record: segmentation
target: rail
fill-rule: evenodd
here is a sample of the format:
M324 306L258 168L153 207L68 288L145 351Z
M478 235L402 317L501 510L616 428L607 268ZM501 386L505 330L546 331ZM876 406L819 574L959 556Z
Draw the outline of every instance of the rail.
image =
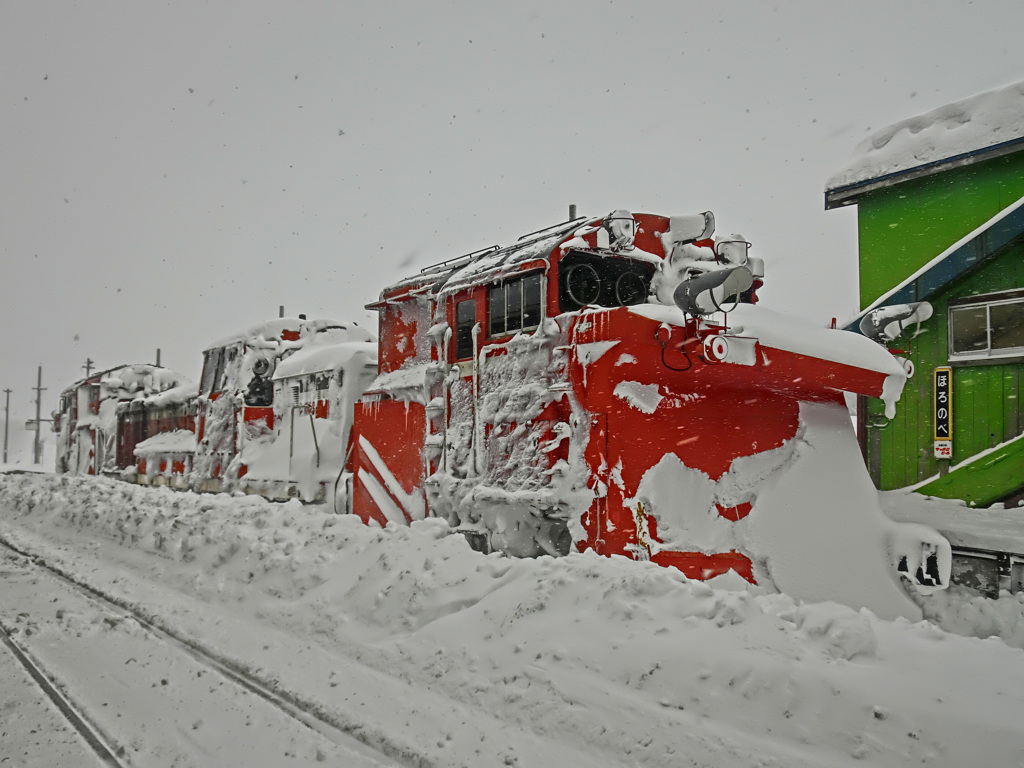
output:
M42 666L31 657L27 650L21 647L13 638L7 627L0 621L0 640L10 651L19 664L24 668L31 678L53 704L59 713L82 737L88 746L103 763L114 768L126 768L125 764L118 759L113 748L108 745L99 728L86 717L61 691L58 685Z
M185 653L194 660L237 686L258 697L301 725L340 746L368 751L385 764L408 764L410 759L418 766L416 759L396 747L393 753L366 739L358 726L348 727L331 719L313 703L304 701L292 693L274 689L272 685L226 659L213 655L196 642L175 632L170 628L157 626L152 620L126 602L110 596L34 555L0 536L0 546L19 555L63 584L114 613L131 619L161 642L172 646ZM110 756L116 762L107 761L109 765L121 767L111 751ZM6 645L10 638L5 630L2 634Z

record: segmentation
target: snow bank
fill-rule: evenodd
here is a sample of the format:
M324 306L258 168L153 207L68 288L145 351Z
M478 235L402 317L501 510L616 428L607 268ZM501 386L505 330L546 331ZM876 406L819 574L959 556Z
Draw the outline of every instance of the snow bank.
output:
M875 132L856 148L855 157L848 165L827 181L826 190L833 190L863 181L897 173L991 147L1024 137L1024 81L983 93L899 122Z
M638 764L672 767L686 761L732 767L755 764L844 765L857 758L871 765L966 765L977 761L979 748L990 764L1015 764L1024 748L1019 722L1024 718L1024 654L1001 643L953 636L927 623L890 622L832 603L801 604L787 595L727 590L688 580L674 569L587 554L525 560L476 553L440 519L423 520L406 527L370 528L353 517L328 514L318 505L273 504L256 497L203 496L121 484L101 478L8 475L0 478L0 533L48 543L47 557L61 558L97 579L115 562L134 574L128 581L111 571L110 582L138 591L151 581L163 591L176 590L266 624L268 637L285 631L308 649L280 670L301 669L311 643L406 681L416 697L442 695L485 718L497 718L518 728L590 752L593 765ZM500 765L501 755L475 754L441 732L421 745L433 765ZM353 693L341 687L332 706L341 707ZM167 614L165 621L185 623L181 612ZM459 730L473 733L479 724L469 720ZM230 619L208 631L229 632ZM237 649L251 645L249 636L238 638Z

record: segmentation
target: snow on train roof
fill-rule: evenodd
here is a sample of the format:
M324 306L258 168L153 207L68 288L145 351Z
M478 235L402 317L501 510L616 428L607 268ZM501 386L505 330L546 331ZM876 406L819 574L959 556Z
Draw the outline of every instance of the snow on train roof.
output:
M136 364L124 366L110 372L101 378L101 385L107 388L118 388L147 395L164 391L178 385L184 380L178 373L168 368L146 364Z
M385 297L401 290L420 286L440 284L442 291L447 292L478 282L483 274L490 277L514 270L515 266L537 259L546 258L568 233L589 223L580 218L570 222L563 222L524 236L515 243L506 247L495 246L441 262L424 268L418 273L386 287L381 293L381 301L387 301ZM368 308L376 307L372 303Z
M496 277L507 271L511 271L517 266L534 260L546 258L568 233L583 226L584 222L576 221L545 230L533 236L529 236L510 246L484 253L450 275L446 281L443 291L452 291L479 282L482 276Z
M346 364L355 355L363 352L367 357L367 361L376 365L376 345L367 339L330 344L315 344L297 352L279 363L272 378L277 380L295 376L334 370Z
M101 379L128 366L123 364L94 373L86 377L80 378L62 390L61 394L68 394L72 393L81 386L89 384L99 384Z
M198 395L198 384L186 379L182 379L180 384L164 391L135 399L132 403L140 403L149 407L161 407L180 404L194 398Z
M96 385L100 387L105 398L115 394L122 400L130 395L136 398L153 396L167 391L189 381L171 369L149 364L132 364L117 366L91 375L76 382L63 390L61 395L68 395L84 385Z
M348 333L348 340L374 341L373 335L353 322L347 323L329 319L307 320L296 318L276 318L253 326L244 331L221 339L205 347L204 352L244 342L247 346L258 347L268 344L280 344L284 331L303 332L318 332L330 330L340 330Z
M844 168L829 179L825 188L829 191L956 158L1024 139L1024 81L1008 86L982 93L896 123L874 133L858 145L854 159Z

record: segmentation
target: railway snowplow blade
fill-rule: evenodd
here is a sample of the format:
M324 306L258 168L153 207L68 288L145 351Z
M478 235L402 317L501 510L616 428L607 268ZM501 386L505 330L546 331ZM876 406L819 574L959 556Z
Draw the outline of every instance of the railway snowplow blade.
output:
M930 528L891 522L880 509L877 492L863 468L859 448L845 406L803 402L800 407L800 428L791 460L759 492L744 546L753 558L760 560L768 578L781 591L807 601L831 600L858 607L866 607L885 619L901 616L917 620L921 615L902 585L925 592L948 587L951 562L950 543Z
M746 579L808 601L830 600L870 609L883 618L922 616L907 589L943 589L948 583L951 560L949 543L931 529L894 523L884 516L864 464L842 392L847 391L885 399L888 410L894 410L907 374L884 348L854 333L810 327L755 306L742 305L730 316L728 329L708 330L669 307L640 306L591 314L575 334L578 365L575 392L585 411L602 414L600 431L591 430L586 459L602 495L583 518L584 547L675 566L692 578L708 578L732 570ZM595 360L592 345L617 339L615 346Z

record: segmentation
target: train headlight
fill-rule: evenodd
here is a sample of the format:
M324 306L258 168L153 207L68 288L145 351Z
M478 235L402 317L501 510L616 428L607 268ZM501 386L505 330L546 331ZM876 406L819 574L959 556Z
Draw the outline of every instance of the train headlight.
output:
M727 359L729 351L729 345L728 340L723 336L717 335L707 337L704 341L704 355L708 362L719 363Z

